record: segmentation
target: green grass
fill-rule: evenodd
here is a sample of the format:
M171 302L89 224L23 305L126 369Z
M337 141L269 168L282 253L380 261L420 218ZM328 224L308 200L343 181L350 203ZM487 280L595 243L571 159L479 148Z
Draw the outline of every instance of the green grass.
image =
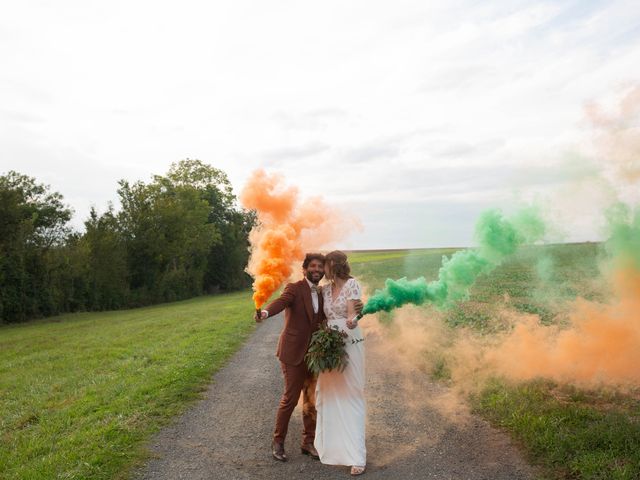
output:
M640 478L640 401L630 396L608 391L587 391L543 381L530 382L518 385L510 385L494 379L473 401L475 409L496 424L509 430L527 449L532 459L546 467L549 478L562 478L634 480Z
M481 392L470 399L476 411L496 425L509 431L520 443L533 463L540 465L545 479L626 479L640 479L640 392L622 393L603 390L589 391L545 381L510 384L493 378ZM443 312L445 322L452 328L469 327L481 335L490 335L508 327L498 319L498 310L506 308L537 315L544 324L562 323L566 313L562 306L579 296L592 300L605 301L611 293L599 274L600 249L598 244L583 244L542 246L525 248L487 276L481 276L471 290L469 299ZM425 276L429 280L436 279L443 254L450 255L455 249L433 250L354 252L349 254L353 272L371 291L383 287L385 278ZM446 382L450 381L450 372L445 359L434 350L426 353L430 358L432 379ZM394 313L383 314L383 323L392 322Z
M457 249L428 249L406 250L365 251L359 251L349 252L348 257L351 265L357 264L379 262L391 260L397 260L401 259L403 263L418 261L425 256L432 258L440 259L442 254L449 254Z
M402 276L415 277L423 275L428 278L435 277L441 264L443 255L451 255L457 249L420 249L416 250L377 251L363 252L348 252L349 261L355 274L366 283L373 283L382 288L385 277L398 277Z
M99 479L126 478L131 467L145 457L144 443L150 435L197 397L212 375L240 345L255 326L252 318L253 306L248 291L125 311L66 315L28 324L0 327L0 479Z

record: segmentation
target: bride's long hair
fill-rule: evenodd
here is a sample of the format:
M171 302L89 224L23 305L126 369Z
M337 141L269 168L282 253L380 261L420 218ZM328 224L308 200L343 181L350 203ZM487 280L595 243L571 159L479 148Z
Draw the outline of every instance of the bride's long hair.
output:
M347 255L341 251L336 250L325 255L325 269L329 267L332 279L336 277L345 280L351 278L350 274L351 270L348 261Z

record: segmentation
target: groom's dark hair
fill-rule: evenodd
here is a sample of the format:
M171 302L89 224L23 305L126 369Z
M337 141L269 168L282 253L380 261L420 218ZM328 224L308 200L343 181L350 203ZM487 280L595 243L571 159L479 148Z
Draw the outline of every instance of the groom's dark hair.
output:
M318 260L323 263L324 263L325 259L324 255L323 255L319 253L307 253L305 256L302 266L303 269L307 269L309 264L312 260Z

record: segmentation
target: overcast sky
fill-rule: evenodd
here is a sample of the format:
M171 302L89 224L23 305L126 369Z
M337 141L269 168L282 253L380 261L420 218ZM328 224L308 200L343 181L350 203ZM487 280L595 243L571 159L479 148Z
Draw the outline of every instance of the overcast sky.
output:
M322 194L327 201L360 216L364 229L343 246L353 248L390 248L471 244L475 217L486 207L513 208L519 201L540 200L565 209L576 222L565 226L565 240L581 240L598 236L593 210L563 194L578 179L593 176L594 170L578 152L587 145L590 134L583 109L586 101L604 102L640 79L640 1L627 1L375 1L100 1L33 1L5 2L0 8L0 173L13 169L32 176L60 191L75 211L74 224L80 228L92 204L102 211L109 201L116 201L117 180L149 180L153 174L165 173L173 161L195 157L227 172L237 192L255 167L282 173L305 194ZM565 206L551 199L565 198Z

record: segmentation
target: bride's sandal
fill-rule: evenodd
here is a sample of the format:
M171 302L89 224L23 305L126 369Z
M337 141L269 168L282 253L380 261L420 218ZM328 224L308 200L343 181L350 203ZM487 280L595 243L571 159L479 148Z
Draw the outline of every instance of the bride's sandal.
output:
M361 475L365 473L366 467L364 466L352 466L351 469L350 473L352 476L356 476Z

